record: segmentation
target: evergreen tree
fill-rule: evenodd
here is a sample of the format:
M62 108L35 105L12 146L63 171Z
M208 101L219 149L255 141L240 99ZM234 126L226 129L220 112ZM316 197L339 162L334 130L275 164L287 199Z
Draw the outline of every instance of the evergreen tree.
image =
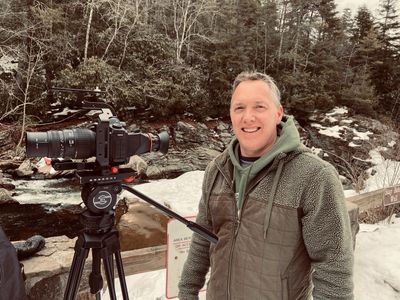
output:
M399 52L398 43L400 39L400 26L399 22L400 18L396 7L400 2L397 0L381 0L380 4L379 19L379 39L383 46L377 51L377 55L372 72L372 81L375 86L379 99L379 108L381 111L393 116L393 112L397 110L398 103L398 93L397 93L400 83L400 79L398 75L400 71L398 64L399 60Z

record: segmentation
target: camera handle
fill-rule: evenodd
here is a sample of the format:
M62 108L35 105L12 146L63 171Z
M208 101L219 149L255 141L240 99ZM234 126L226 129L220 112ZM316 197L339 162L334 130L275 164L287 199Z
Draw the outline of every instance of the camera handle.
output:
M110 297L111 300L117 300L114 281L114 258L117 266L118 276L124 300L128 300L129 298L122 261L118 231L114 228L115 220L115 205L117 201L117 195L124 189L151 204L169 216L183 223L190 229L212 243L217 243L218 239L216 235L205 228L193 222L187 220L178 214L160 204L151 198L129 186L121 184L121 179L137 174L131 169L121 169L115 174L111 174L107 176L99 175L92 171L85 171L77 172L78 177L83 186L81 196L87 208L81 215L81 222L84 226L83 232L79 235L74 248L74 255L64 295L64 300L75 300L84 268L85 260L87 259L90 249L92 249L92 271L89 276L89 282L90 292L96 295L96 300L100 300L100 292L103 286L103 281L101 273L101 259L103 261Z

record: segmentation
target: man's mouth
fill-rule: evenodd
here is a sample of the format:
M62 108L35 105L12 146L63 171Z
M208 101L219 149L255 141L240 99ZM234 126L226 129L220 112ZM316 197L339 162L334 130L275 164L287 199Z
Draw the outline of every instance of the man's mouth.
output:
M260 127L255 127L251 128L242 128L242 132L243 131L247 133L253 133L259 130L260 129L262 128Z

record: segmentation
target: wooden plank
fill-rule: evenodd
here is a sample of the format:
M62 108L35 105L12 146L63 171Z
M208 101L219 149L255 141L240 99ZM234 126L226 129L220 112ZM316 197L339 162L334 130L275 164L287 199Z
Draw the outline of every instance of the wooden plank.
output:
M348 197L345 199L359 206L360 212L362 212L371 208L376 208L382 205L382 201L383 197L384 189L374 191L370 192Z
M166 256L166 245L158 246L140 249L123 252L121 254L126 277L127 276L139 273L157 270L165 268Z

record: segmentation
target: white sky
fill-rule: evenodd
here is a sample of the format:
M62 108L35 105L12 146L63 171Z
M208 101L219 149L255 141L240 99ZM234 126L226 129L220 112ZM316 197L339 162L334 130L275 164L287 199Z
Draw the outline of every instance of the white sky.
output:
M371 11L375 16L375 14L379 4L379 0L336 0L337 8L337 9L340 13L345 8L350 8L353 12L353 16L357 10L359 6L361 6L365 4Z

